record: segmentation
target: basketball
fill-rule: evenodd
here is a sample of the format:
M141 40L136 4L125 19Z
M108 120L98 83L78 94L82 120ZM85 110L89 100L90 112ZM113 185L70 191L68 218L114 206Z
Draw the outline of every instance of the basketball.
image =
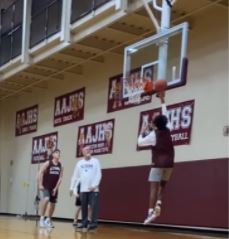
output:
M153 84L151 80L148 80L144 83L143 90L144 88L144 92L148 94L153 92Z
M165 90L167 86L167 82L164 80L156 80L155 83L155 91L157 92L161 92L165 91Z

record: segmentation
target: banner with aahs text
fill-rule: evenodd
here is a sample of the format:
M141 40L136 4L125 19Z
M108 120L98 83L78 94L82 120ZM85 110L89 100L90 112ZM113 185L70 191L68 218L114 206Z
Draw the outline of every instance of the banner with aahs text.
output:
M43 135L34 137L32 140L32 154L31 163L34 164L42 163L46 161L47 160L49 160L52 153L58 146L58 132L53 132Z
M129 98L124 98L122 97L123 93L123 82L122 80L123 74L119 74L121 75L114 76L110 78L109 79L108 90L108 94L107 111L108 113L117 111L137 106L148 103L150 103L153 95L149 95L142 93L140 97L140 102L136 104L130 101L129 102ZM134 70L132 70L129 77L131 79L127 85L125 85L125 90L130 91L132 89L140 87L141 82L139 81L141 72L140 68ZM144 77L144 79L152 79L153 77L153 66L152 66L145 68L144 73L143 71Z
M16 117L15 132L15 136L19 136L31 133L37 131L38 117L38 105L35 105L30 107L16 112Z
M113 144L114 128L115 121L114 119L110 119L110 120L103 121L78 127L78 133L76 149L76 156L78 157L82 157L82 148L89 145L93 152L93 155L99 155L112 153Z
M194 100L190 100L190 101L183 102L167 106L168 114L169 121L171 125L171 135L174 146L181 145L190 144L192 128L192 124L194 111ZM139 130L138 135L140 135L142 129L149 124L151 124L156 116L161 113L161 107L156 109L141 112L140 115ZM149 147L137 147L138 150L149 149Z
M58 126L78 121L83 119L84 117L84 111L85 91L85 87L80 89L55 98L54 113L54 126Z

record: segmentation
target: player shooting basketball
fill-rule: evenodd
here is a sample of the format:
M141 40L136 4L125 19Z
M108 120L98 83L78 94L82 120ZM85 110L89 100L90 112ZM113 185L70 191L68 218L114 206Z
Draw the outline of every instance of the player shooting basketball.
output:
M169 180L173 170L174 160L174 149L171 137L170 130L170 125L168 121L167 115L167 111L164 99L164 93L160 92L158 95L161 101L162 107L162 114L155 117L153 121L153 125L149 125L143 128L141 133L138 139L138 146L152 146L152 167L149 174L150 190L149 206L148 215L143 224L148 224L153 221L160 216L161 211L162 199L163 192L168 181Z

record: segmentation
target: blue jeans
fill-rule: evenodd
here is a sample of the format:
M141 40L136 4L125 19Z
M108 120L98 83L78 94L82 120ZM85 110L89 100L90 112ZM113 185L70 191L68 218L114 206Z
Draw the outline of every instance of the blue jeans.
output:
M96 227L98 223L97 221L98 219L98 212L99 206L98 208L99 200L99 193L97 192L82 192L80 194L82 206L81 205L82 211L82 223L83 227L87 227L88 225L88 208L90 205L91 213L91 221L90 226L94 226Z

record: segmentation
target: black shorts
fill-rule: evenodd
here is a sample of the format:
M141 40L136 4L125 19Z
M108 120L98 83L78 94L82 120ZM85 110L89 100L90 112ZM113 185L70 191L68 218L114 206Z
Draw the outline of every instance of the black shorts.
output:
M75 206L81 206L82 204L81 205L81 201L80 197L76 197L75 204Z
M58 195L58 191L54 197L52 194L52 190L48 189L45 189L41 191L41 196L42 194L41 198L43 199L44 198L49 198L49 202L54 203L58 202L57 201Z

